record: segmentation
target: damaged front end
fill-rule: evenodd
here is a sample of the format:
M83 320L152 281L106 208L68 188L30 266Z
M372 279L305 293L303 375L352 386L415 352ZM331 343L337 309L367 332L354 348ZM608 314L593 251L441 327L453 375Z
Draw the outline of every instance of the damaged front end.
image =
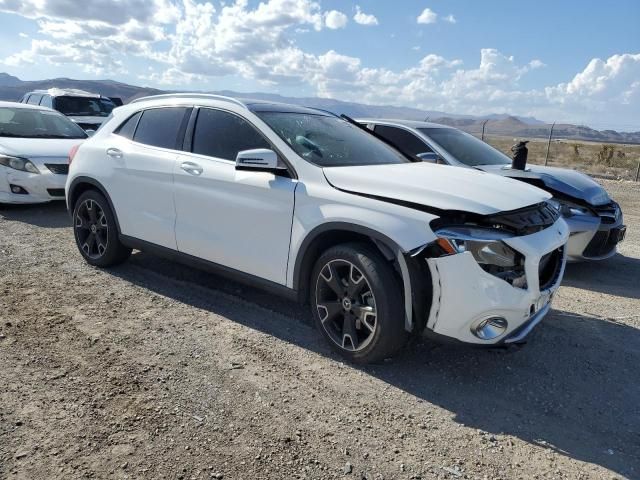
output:
M566 262L565 244L568 238L568 229L557 209L545 202L527 208L485 216L458 212L448 212L432 222L431 226L437 237L435 241L407 255L407 264L413 272L411 279L421 276L428 279L414 294L414 298L424 296L431 301L414 304L414 332L423 329L468 343L485 344L507 343L515 338L519 341L528 324L539 322L548 310L553 294L560 284Z

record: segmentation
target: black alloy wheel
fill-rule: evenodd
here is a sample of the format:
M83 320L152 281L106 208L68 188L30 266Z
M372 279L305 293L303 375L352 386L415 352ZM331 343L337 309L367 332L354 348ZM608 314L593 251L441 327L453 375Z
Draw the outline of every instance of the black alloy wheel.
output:
M329 338L339 347L348 351L361 351L369 345L377 328L377 314L375 298L369 283L363 273L352 263L343 259L336 259L326 263L320 271L316 285L316 306L321 323Z

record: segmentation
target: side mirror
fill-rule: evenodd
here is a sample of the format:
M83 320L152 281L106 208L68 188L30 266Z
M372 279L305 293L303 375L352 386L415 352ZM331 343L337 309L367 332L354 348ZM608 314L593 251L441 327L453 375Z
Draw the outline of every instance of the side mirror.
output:
M260 148L260 149L245 150L237 153L236 160L236 170L261 171L265 171L274 172L280 170L285 170L285 168L278 166L278 156L273 150Z
M418 159L419 158L423 161L429 163L435 163L433 164L439 163L440 157L437 153L433 152L424 152L426 153L421 153L417 154Z
M86 130L85 133L86 133L88 137L92 137L96 132L95 130Z

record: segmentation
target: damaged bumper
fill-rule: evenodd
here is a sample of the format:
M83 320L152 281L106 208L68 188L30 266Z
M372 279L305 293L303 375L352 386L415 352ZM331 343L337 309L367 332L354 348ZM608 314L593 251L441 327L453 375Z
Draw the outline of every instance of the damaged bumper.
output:
M564 220L559 220L550 227L534 234L506 239L505 243L524 256L526 283L524 288L516 287L482 269L471 253L467 252L435 258L426 258L432 282L432 300L426 324L427 330L468 343L479 344L495 344L521 341L549 311L552 298L562 279L566 262L566 252L564 247L569 235L569 230ZM552 255L558 256L552 272L541 268L541 261Z
M609 258L615 255L617 251L617 245L623 240L626 233L626 227L623 223L622 211L617 203L613 202L602 207L597 207L597 216L576 216L565 219L570 229L570 236L567 246L567 255L570 262L589 260L601 260Z
M38 166L41 173L38 174L20 171L4 167L0 167L0 203L13 204L29 204L42 203L57 200L64 200L65 196L64 191L67 175L54 173L48 169Z

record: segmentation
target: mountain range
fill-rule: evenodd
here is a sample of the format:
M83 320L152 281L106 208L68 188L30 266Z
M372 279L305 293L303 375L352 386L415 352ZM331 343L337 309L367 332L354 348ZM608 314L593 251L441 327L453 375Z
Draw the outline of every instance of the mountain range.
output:
M301 105L330 111L337 114L345 114L352 117L387 118L422 120L453 126L474 134L482 133L482 126L486 121L486 134L522 138L547 138L551 125L535 118L503 114L495 114L480 116L453 114L434 110L425 110L408 107L371 105L316 97L287 97L276 94L255 92L249 93L240 93L232 91L217 91L212 93L240 98L248 98ZM126 103L136 98L151 95L176 92L174 90L160 90L155 88L135 86L111 80L83 80L64 78L30 81L24 81L7 73L0 73L0 100L17 101L26 93L33 90L54 88L70 88L83 90L111 97L120 97ZM640 132L620 132L613 130L596 130L586 126L569 124L555 124L553 138L616 143L640 143Z

